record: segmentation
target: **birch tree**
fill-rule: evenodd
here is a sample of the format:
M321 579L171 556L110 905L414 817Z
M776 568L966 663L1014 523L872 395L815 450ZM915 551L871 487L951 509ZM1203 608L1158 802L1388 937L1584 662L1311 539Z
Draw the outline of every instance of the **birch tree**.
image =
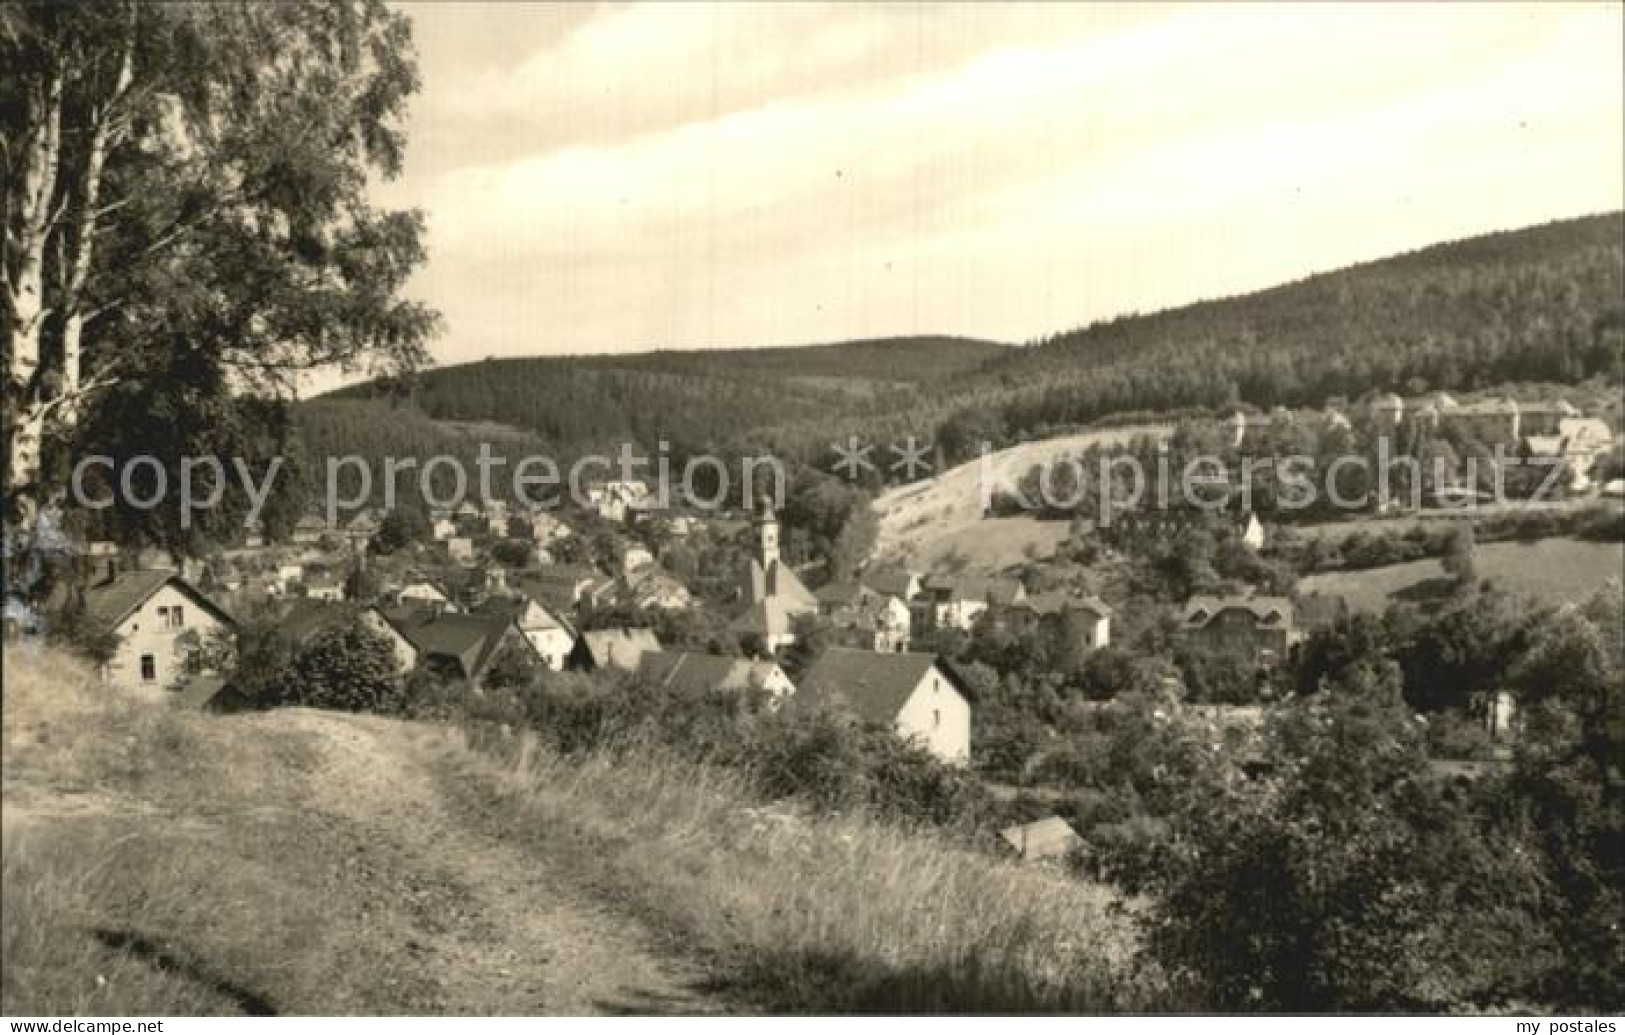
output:
M156 4L118 0L101 4L54 3L0 6L0 164L3 170L4 275L8 524L24 523L40 504L61 501L68 457L89 445L129 445L141 438L141 414L160 414L172 447L207 445L213 430L251 419L237 400L290 400L304 372L327 366L395 373L420 365L438 317L399 293L423 255L419 214L378 210L368 200L369 179L397 175L402 161L404 104L419 86L408 20L376 0L317 3Z

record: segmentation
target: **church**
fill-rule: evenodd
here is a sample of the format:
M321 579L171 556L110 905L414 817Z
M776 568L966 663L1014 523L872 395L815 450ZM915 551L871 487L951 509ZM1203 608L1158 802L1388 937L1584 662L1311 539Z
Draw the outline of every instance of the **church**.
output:
M797 575L780 557L780 526L771 504L764 499L753 518L756 552L742 572L739 590L739 598L750 606L732 625L732 631L743 637L752 637L759 641L763 650L773 652L794 642L793 622L798 616L818 613L818 601Z

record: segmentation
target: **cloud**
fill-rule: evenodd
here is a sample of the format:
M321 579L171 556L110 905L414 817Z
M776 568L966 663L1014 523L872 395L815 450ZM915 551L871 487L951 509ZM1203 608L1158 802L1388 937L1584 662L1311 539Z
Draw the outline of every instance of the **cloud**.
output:
M485 69L425 46L426 94L413 139L437 155L413 154L407 177L381 191L386 203L422 205L431 219L431 264L414 286L446 311L452 329L441 355L774 343L934 330L1021 339L1119 311L1253 286L1451 236L1620 205L1620 9L1612 7L1182 7L1161 11L1088 5L884 7L646 5L600 11ZM500 141L451 147L485 133Z

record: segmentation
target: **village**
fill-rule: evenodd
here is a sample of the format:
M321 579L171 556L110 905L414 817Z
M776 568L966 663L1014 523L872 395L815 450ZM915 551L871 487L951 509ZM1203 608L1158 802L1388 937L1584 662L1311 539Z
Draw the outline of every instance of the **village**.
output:
M7 371L0 580L0 1015L44 1019L105 1017L1085 1016L1160 1029L1222 1016L1606 1017L1625 1007L1625 275L1620 4L590 3L501 0L39 0L0 4L0 343Z
M254 622L297 650L327 632L359 625L388 643L398 682L424 672L465 695L524 684L530 672L618 673L655 693L748 695L767 708L831 708L893 733L951 766L976 766L975 701L958 665L972 636L1060 638L1073 658L1112 647L1114 609L1082 579L1057 584L1044 565L994 574L912 570L905 564L877 560L835 579L818 563L790 563L779 518L767 500L745 513L662 508L649 484L613 480L591 486L581 504L561 512L485 498L416 514L361 509L333 526L314 513L298 520L285 542L268 542L256 527L237 545L177 567L162 557L93 542L81 551L44 622L72 620L110 684L161 693L188 707L228 711L261 706L206 659L227 656L239 622ZM1563 402L1522 404L1510 398L1462 405L1442 393L1408 401L1390 393L1373 395L1354 415L1364 428L1411 441L1448 427L1517 446L1519 456L1553 457L1561 466L1564 498L1614 499L1625 493L1621 480L1592 477L1617 441L1608 424ZM1194 592L1166 614L1177 644L1191 656L1237 660L1263 682L1316 629L1330 627L1347 609L1341 602L1242 579L1224 593ZM1274 533L1253 513L1160 512L1141 509L1087 535L1115 556L1169 549L1207 526L1258 562L1276 548ZM1254 728L1262 718L1254 700L1204 705L1183 685L1180 667L1164 664L1159 680L1202 721ZM1236 451L1303 419L1284 411L1258 416L1236 411L1209 424ZM1062 857L1076 847L1076 833L1027 843L1031 833L1066 824L1050 815L1006 831L1006 840L1035 856ZM1512 699L1503 691L1480 715L1492 740L1507 740L1515 725ZM1435 516L1452 517L1461 483L1447 479L1427 499ZM694 559L698 542L721 548L721 577L700 575ZM1334 433L1352 430L1344 404L1319 419ZM28 617L19 605L8 617L9 632L20 635ZM1299 540L1298 529L1283 530L1283 544ZM1392 518L1379 507L1368 518Z

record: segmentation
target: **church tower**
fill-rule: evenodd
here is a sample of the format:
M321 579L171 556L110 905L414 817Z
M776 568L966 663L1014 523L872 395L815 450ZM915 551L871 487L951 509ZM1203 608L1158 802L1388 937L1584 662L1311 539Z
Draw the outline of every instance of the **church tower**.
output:
M758 560L764 572L771 571L780 559L780 527L770 502L764 499L759 505L755 519L758 542Z

